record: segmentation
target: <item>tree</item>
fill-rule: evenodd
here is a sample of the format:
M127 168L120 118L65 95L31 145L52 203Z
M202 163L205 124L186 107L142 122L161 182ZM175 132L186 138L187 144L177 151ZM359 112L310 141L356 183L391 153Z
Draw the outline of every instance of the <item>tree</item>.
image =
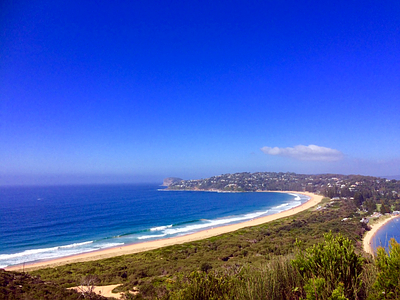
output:
M382 202L382 204L380 208L380 212L383 214L392 212L391 211L391 210L390 206L385 204Z
M355 193L354 196L354 202L357 207L362 206L360 205L364 202L364 198L362 194L360 193Z
M364 202L364 206L367 210L369 214L371 214L376 211L377 208L376 203L373 199L369 199Z

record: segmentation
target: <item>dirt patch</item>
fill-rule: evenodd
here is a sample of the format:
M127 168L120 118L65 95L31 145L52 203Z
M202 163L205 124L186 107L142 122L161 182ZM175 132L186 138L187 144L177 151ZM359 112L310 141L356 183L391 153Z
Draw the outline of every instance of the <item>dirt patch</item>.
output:
M114 284L116 285L98 286L94 286L93 288L93 292L99 295L101 295L105 297L112 297L118 299L122 299L122 296L125 294L121 292L116 293L112 292L115 288L121 285L122 284ZM87 291L87 287L83 286L79 286L77 287L73 287L69 289L73 289L79 292ZM130 293L135 294L138 292L136 291L130 291Z

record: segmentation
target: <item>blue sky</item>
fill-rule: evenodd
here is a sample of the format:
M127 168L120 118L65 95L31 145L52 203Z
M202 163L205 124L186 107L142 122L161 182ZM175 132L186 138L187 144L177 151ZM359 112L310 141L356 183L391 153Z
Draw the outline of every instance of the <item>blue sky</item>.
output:
M400 174L400 1L78 1L53 1L4 1L0 10L0 184L105 183L159 181L168 176L192 179L236 172L275 171L305 173L335 173L383 176Z

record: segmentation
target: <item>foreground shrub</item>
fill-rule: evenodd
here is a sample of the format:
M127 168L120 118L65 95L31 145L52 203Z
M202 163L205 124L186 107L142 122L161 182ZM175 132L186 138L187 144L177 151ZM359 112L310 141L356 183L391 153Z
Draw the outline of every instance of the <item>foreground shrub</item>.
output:
M268 263L257 268L257 267L250 266L244 269L241 280L241 284L237 286L237 299L255 300L280 299L298 299L301 295L301 291L297 287L302 286L303 280L300 274L292 264L291 265L292 256L284 256L272 260Z
M191 273L188 277L176 281L171 293L165 299L200 299L204 300L211 299L265 300L274 299L298 299L302 296L301 291L298 287L303 285L303 279L301 275L291 263L292 255L276 258L266 263L254 265L250 263L244 267L236 265L228 265L218 271L208 272L210 273L196 271Z
M376 264L379 270L376 281L374 285L377 291L377 295L379 299L400 299L400 244L394 239L389 240L389 252L386 252L384 248L380 246L377 250Z
M345 297L351 299L358 299L362 287L361 276L363 268L364 259L359 255L355 253L353 245L351 241L340 234L335 237L331 232L324 234L324 242L315 245L303 252L299 252L292 263L298 270L306 281L305 289L307 294L307 299L328 299L334 296L339 297L342 289Z
M182 289L171 295L171 299L194 300L202 300L231 299L235 299L234 294L235 276L231 276L221 275L213 272L209 273L194 271L187 277Z

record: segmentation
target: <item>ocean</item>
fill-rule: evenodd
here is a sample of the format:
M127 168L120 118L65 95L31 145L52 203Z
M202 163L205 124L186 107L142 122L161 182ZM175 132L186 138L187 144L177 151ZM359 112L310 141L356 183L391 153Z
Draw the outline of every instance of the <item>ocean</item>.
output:
M400 217L397 217L390 221L379 229L379 230L374 236L372 240L372 246L375 252L379 246L385 247L387 251L388 249L388 244L391 238L395 238L395 239L399 244L400 242Z
M307 201L309 197L298 194L268 193L228 193L185 191L167 191L155 184L143 184L139 185L98 185L30 187L0 187L0 269L8 266L41 261L118 246L188 234L214 227L241 222L262 216L276 213L293 208Z

